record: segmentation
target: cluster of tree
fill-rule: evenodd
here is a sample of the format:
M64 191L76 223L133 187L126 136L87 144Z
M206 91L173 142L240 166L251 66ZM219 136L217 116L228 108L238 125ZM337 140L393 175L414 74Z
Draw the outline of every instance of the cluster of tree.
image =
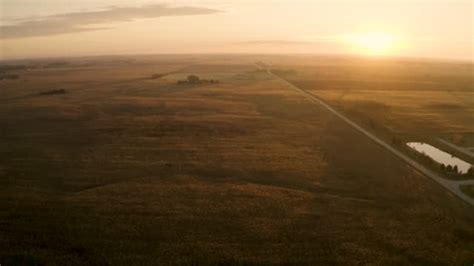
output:
M462 173L459 170L457 165L453 165L455 166L441 164L440 167L441 171L445 173L451 174L455 174L458 175ZM472 167L470 167L467 172L462 175L464 175L469 176L473 176L474 178L474 168Z
M37 95L43 96L50 95L65 94L66 92L66 90L64 89L54 89L52 90L41 92Z
M15 71L23 70L27 69L27 66L23 65L0 65L0 80L12 80L19 79L19 75L10 73L8 72Z
M419 160L428 165L430 165L435 167L439 166L437 165L439 164L430 157L424 153L423 152L419 152L414 150L411 150L411 151Z
M160 73L156 73L152 75L151 75L150 79L159 79L168 75L169 75L179 72L177 71L169 71L171 72Z
M7 72L14 71L24 70L28 69L28 66L24 65L0 65L0 74L3 74Z
M471 178L474 177L474 169L472 166L466 171L468 172L464 173L464 176L471 177Z
M198 76L194 75L189 75L186 80L178 80L177 84L182 85L188 84L192 85L205 84L210 84L219 83L219 81L218 80L208 79L200 79Z
M45 68L55 68L64 67L69 65L69 63L65 61L59 61L55 62L51 62L43 65L42 67Z

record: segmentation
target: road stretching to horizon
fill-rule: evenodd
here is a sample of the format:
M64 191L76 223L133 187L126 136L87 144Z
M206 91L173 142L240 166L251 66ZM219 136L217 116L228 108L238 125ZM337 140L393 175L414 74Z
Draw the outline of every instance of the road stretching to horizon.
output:
M314 103L319 105L341 119L361 133L384 148L398 157L412 167L427 177L431 178L434 181L465 202L474 207L474 199L462 192L460 188L461 185L474 185L474 180L469 180L457 181L445 179L409 157L396 149L372 133L368 131L346 116L335 109L318 97L295 85L274 73L269 69L261 66L257 64L257 67L261 70L266 70L268 74L274 77L284 83L290 88L298 92L310 100Z

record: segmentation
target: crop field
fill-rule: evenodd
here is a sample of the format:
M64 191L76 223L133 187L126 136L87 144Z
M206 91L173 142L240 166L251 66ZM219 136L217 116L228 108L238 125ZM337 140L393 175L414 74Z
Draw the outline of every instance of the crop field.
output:
M389 140L395 138L402 142L419 141L430 143L472 164L474 160L472 150L474 146L474 66L468 63L460 62L449 62L376 59L370 60L354 58L340 58L334 61L308 58L287 58L274 59L273 68L286 79L329 103L366 127ZM446 145L443 140L460 148L454 150L452 145Z
M474 101L472 65L448 63L414 63L406 68L399 62L356 62L340 59L264 56L183 55L163 56L94 57L60 60L18 61L3 67L20 78L0 81L0 265L217 265L267 264L330 265L364 264L389 265L472 265L474 258L474 208L460 200L322 108L314 104L265 71L259 70L254 63L261 60L273 63L275 68L293 70L283 76L366 123L375 123L377 132L402 138L432 141L438 136L466 148L474 142ZM180 82L191 75L218 83Z
M437 134L450 137L459 144L472 145L474 128L474 68L472 64L462 63L445 63L378 60L361 60L353 59L337 64L310 64L299 66L290 66L286 68L295 70L294 75L289 75L294 82L331 103L342 108L348 112L356 113L381 124L389 130L399 134L416 135L432 135ZM464 138L454 136L465 134Z

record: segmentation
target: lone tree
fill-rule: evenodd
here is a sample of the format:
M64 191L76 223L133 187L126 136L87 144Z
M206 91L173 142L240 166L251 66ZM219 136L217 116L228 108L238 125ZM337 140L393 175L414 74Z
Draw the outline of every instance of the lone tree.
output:
M200 82L200 78L198 76L194 75L189 75L187 78L188 82L191 83L198 83Z
M440 167L441 171L444 171L442 172L446 171L446 166L443 164L441 164Z
M459 173L458 167L456 164L453 168L454 173L457 173L455 174Z
M453 169L451 165L447 165L446 169L448 172L452 172L452 168Z
M470 167L467 172L466 175L470 176L474 176L474 168L472 167Z

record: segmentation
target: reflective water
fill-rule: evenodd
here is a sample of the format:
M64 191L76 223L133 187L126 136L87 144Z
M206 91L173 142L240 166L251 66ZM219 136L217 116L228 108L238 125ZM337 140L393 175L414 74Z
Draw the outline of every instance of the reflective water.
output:
M435 161L446 166L451 165L452 167L457 166L459 172L462 174L466 173L472 165L458 158L431 145L425 143L419 142L408 142L407 146L429 157Z

